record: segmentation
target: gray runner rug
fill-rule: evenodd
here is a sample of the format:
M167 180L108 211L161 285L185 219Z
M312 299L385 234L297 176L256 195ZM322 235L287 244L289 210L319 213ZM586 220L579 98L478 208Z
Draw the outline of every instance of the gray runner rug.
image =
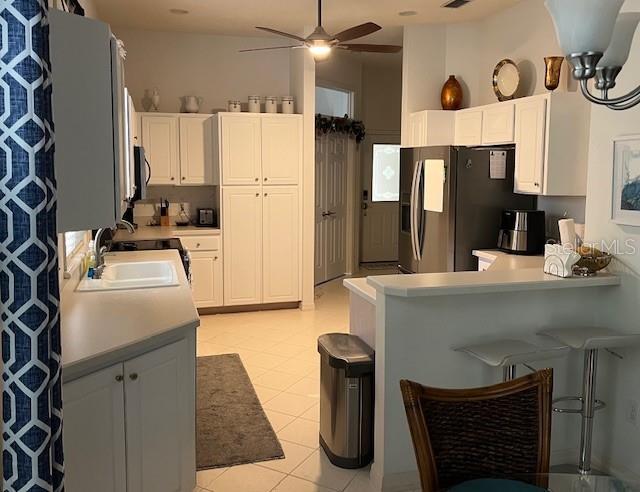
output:
M284 458L283 450L269 421L264 412L239 356L235 353L197 358L196 443L196 461L198 470L210 469Z

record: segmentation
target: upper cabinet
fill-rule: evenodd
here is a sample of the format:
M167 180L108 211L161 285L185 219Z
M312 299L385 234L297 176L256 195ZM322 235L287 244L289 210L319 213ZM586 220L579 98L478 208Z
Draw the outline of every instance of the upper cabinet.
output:
M298 115L283 115L236 113L221 113L219 117L219 154L222 172L222 184L226 186L263 184L268 185L296 185L299 181L302 158L302 117Z
M140 125L142 137L142 144L151 169L149 185L181 185L188 186L213 185L217 183L217 162L214 150L217 138L216 119L211 115L186 115L145 113L140 116Z
M449 145L468 146L516 145L516 162L514 192L547 196L585 196L590 125L590 104L578 93L556 92L523 98L485 106L455 111L423 111L411 114L409 118L410 147ZM453 118L454 130L448 123L447 117Z

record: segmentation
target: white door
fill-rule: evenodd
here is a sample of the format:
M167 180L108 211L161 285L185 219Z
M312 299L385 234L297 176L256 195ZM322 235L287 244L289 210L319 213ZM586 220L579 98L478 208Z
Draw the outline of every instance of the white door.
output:
M545 154L546 116L546 99L537 98L533 100L516 104L515 131L516 154L515 159L515 180L514 191L520 193L541 194L542 189Z
M65 445L65 489L70 492L121 492L126 490L125 402L124 397L123 368L122 364L118 364L63 385L64 416L63 437Z
M175 185L179 183L179 137L178 118L174 116L145 116L141 116L142 136L142 144L145 149L145 153L151 168L151 176L148 185Z
M195 251L190 253L191 259L192 280L191 285L193 298L196 306L200 308L222 306L223 302L223 276L222 261L218 252L204 251Z
M126 362L124 366L126 405L127 457L127 490L138 492L182 492L191 491L195 485L194 471L195 467L195 369L191 361L194 357L187 339L177 342Z
M224 247L224 306L260 304L262 300L262 189L259 185L252 187L224 187L222 192L223 214L222 229L224 233L223 241Z
M327 141L317 144L316 169L316 229L322 229L321 234L316 237L316 273L315 282L318 284L344 275L346 271L346 238L347 182L348 152L349 138L344 135L326 135L319 138Z
M260 183L262 178L261 116L257 115L224 115L220 115L221 135L222 185L255 185Z
M399 136L369 135L363 145L362 194L360 257L360 262L394 262L398 260L399 215L399 189L400 155Z
M289 302L300 300L300 264L299 197L297 186L263 187L263 303Z
M502 103L490 107L483 112L482 135L482 142L484 145L513 143L514 139L514 118L515 108L513 104L507 103Z
M302 115L278 115L276 116L262 116L262 166L263 184L268 185L293 185L298 184L302 157Z
M212 117L208 116L199 117L191 116L189 117L180 117L179 121L180 133L180 183L183 185L209 185L214 184L214 164L212 150L212 137L207 131L211 129L207 122Z

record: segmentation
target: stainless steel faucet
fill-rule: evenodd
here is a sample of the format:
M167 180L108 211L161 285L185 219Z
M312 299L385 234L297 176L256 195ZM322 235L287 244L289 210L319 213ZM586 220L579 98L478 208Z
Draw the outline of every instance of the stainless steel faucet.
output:
M100 246L104 232L108 230L114 231L116 229L108 228L102 228L97 231L94 241L96 262L93 279L100 279L103 273L105 266L104 261L104 257L108 249L106 246ZM129 221L122 219L115 225L120 224L124 225L128 232L132 235L135 231L135 227Z

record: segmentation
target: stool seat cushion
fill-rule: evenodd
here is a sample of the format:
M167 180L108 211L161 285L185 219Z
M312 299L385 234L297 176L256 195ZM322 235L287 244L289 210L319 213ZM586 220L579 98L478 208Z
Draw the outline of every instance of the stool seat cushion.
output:
M479 479L462 483L448 490L451 492L545 492L548 490L526 483L512 480L496 479Z
M520 340L501 340L463 347L455 350L466 353L493 367L502 367L550 359L560 357L565 355L569 352L569 347L542 347Z
M613 348L640 345L640 334L627 334L605 327L570 327L566 328L557 328L544 330L538 333L549 337L576 350L587 350Z

